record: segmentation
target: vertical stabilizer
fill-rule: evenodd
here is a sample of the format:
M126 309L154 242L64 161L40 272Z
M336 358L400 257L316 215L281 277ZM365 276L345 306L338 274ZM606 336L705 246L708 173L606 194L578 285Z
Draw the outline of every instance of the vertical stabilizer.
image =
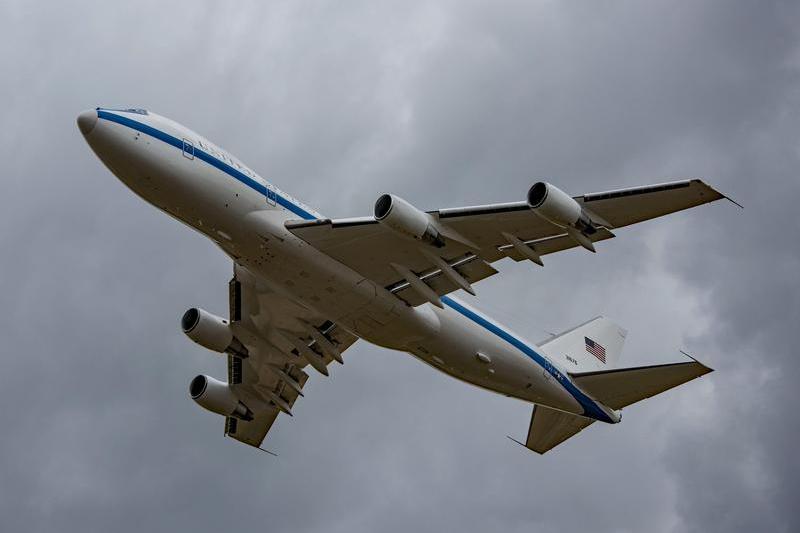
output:
M545 341L539 347L548 357L560 364L569 372L586 372L606 370L616 367L626 337L627 331L605 317L600 316Z

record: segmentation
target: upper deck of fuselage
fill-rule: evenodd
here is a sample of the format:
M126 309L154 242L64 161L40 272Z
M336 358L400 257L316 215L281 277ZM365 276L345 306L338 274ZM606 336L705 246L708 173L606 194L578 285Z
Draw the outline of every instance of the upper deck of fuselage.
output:
M100 139L109 128L125 128L142 133L175 149L175 156L187 156L218 169L228 178L237 180L257 193L272 199L274 203L284 208L300 218L310 220L324 218L320 213L268 182L230 153L196 132L175 121L142 108L110 108L98 107L93 110L85 111L78 116L78 125L85 138L95 151L107 149L107 143L92 142ZM104 147L96 146L105 143Z

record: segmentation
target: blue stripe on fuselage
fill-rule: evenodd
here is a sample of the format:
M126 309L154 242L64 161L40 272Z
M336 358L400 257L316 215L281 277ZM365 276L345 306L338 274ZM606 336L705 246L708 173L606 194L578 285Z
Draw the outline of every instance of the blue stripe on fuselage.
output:
M574 385L571 380L551 364L546 364L545 358L526 344L495 324L482 317L450 297L442 296L441 301L446 305L512 345L529 357L551 375L571 394L584 410L584 415L601 421L614 422L594 401Z
M101 109L97 109L98 118L108 120L141 132L164 142L182 151L184 147L183 139L177 138L149 125ZM267 195L267 187L226 163L195 146L194 151L194 157L207 163L239 181L245 185L265 196ZM276 192L276 203L306 220L313 220L317 217Z

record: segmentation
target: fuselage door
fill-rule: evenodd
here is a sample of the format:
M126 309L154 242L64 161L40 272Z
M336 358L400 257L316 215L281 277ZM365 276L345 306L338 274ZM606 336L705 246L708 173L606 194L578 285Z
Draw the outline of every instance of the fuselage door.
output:
M545 358L544 360L543 371L543 375L545 379L545 381L549 382L552 378L553 366L549 359Z
M267 203L271 206L275 206L277 199L277 194L273 186L268 184L266 188L266 197Z
M190 140L183 138L183 156L190 160L194 160L194 144Z

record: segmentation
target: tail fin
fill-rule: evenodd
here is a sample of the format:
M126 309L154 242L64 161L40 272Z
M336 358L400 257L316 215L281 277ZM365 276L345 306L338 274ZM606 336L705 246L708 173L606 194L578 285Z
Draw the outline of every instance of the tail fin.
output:
M628 332L607 318L600 316L545 341L539 347L547 356L554 359L571 372L585 372L605 370L615 367L620 355L627 333Z
M594 398L613 409L620 409L627 406L670 389L713 371L709 368L696 361L688 362L580 373L570 375L575 383Z

